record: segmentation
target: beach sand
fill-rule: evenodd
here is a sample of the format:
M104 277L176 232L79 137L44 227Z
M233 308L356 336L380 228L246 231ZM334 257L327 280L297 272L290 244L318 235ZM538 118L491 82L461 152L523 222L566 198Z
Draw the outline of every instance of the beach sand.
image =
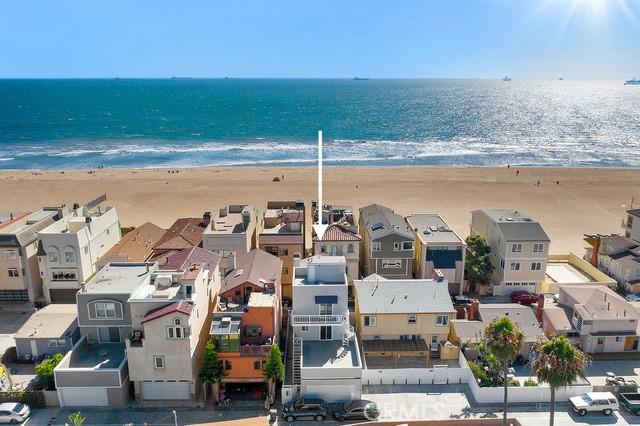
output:
M640 201L640 169L501 168L377 167L324 167L324 202L352 205L355 209L371 203L384 204L402 214L432 212L439 213L460 236L465 238L469 233L470 211L483 208L513 208L525 212L540 221L551 239L551 253L560 254L572 251L582 257L584 244L582 238L584 233L620 233L622 221L633 197ZM91 174L86 170L49 170L36 173L28 171L0 171L0 211L27 211L47 205L88 201L105 192L108 198L107 204L117 207L122 226L136 226L149 221L166 228L179 216L201 216L204 211L213 211L230 203L247 203L263 209L266 200L286 200L302 198L308 203L317 196L316 169L312 167L288 168L209 168L173 169L179 173L169 173L169 169L100 169ZM283 175L285 180L276 184L272 179Z

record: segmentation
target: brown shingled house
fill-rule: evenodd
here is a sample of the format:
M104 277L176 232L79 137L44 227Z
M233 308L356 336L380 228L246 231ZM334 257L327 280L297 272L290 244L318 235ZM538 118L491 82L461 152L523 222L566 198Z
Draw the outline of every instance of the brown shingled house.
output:
M145 262L151 255L154 247L165 234L166 230L150 222L149 221L124 235L121 240L98 260L96 267L98 270L110 262Z
M152 255L150 260L157 261L162 264L167 257L181 250L202 246L202 240L204 231L211 220L211 214L207 211L202 218L178 218L154 246Z
M260 292L273 290L279 298L281 293L282 260L277 257L259 249L254 249L248 253L244 253L237 256L235 268L224 278L219 294L221 302L229 302L239 304L243 304L247 303L252 292Z

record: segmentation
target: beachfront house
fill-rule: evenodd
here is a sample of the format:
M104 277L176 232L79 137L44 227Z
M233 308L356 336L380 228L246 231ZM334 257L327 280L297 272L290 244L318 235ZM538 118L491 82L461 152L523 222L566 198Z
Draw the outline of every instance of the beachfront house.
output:
M441 348L448 338L450 321L455 318L455 311L450 296L447 282L443 279L429 279L389 280L376 275L355 282L356 296L356 324L367 366L372 369L374 364L393 364L396 357L406 359L413 357L421 360L419 367L427 367L431 358L439 359Z
M462 295L464 291L464 271L466 244L448 225L439 214L411 214L405 218L415 237L415 250L413 266L414 277L424 279L437 278L435 270L439 270L447 281L451 295Z
M280 258L283 262L282 269L282 293L283 297L290 299L292 295L293 269L294 259L299 259L305 256L305 205L303 200L295 201L269 201L264 212L264 228L259 235L258 243L260 249Z
M472 212L472 217L470 235L482 235L492 249L490 257L495 270L491 278L492 290L494 295L509 295L516 290L524 290L535 293L545 278L550 241L546 233L540 224L525 213L508 209L499 209L495 210L477 210Z
M640 209L627 210L627 218L622 222L622 226L625 232L625 237L629 238L638 242L640 242Z
M147 222L142 225L130 231L126 234L108 251L99 259L96 265L96 270L100 269L109 263L136 262L143 262L149 259L153 251L153 247L160 239L165 234L166 230L150 222Z
M362 239L358 232L358 224L352 208L348 206L328 205L324 205L322 211L322 223L328 226L322 236L317 235L314 228L313 235L313 254L323 256L344 256L347 262L347 276L351 285L353 281L359 278L360 244ZM315 200L313 203L313 223L317 223L318 212Z
M359 227L362 239L360 259L362 264L363 276L368 276L374 273L390 279L408 279L413 277L413 265L415 236L402 217L389 208L376 204L372 204L360 209Z
M217 215L213 217L203 234L203 248L214 252L218 254L222 257L220 269L220 273L224 277L228 271L234 268L233 259L228 259L233 255L239 256L250 251L258 247L258 235L262 228L263 219L260 211L248 205L229 205L219 209Z
M597 265L598 269L614 279L621 288L628 292L640 292L640 243L632 239L616 235L609 236L591 236L584 239L591 245L586 248L585 259L590 260L593 265Z
M315 256L302 260L297 260L294 270L295 278L293 284L293 308L291 314L291 332L289 336L287 351L288 355L283 400L291 399L297 396L311 396L320 397L329 402L348 401L361 398L362 364L357 339L353 328L350 324L347 301L348 281L346 274L346 259L342 256Z
M63 217L66 213L64 208L54 207L50 208L46 207L29 213L0 213L0 302L45 302L42 286L42 280L39 269L37 253L38 245L37 238L39 232Z
M564 335L580 346L586 353L617 352L629 352L638 350L638 323L640 316L632 304L628 302L614 291L607 287L599 285L569 285L560 287L559 295L557 302L545 301L542 316L543 327L548 337Z
M98 260L113 247L121 238L119 221L116 209L112 207L101 208L100 205L89 207L75 204L71 213L38 232L38 261L43 284L44 297L47 303L76 303L75 293L80 289L80 285L96 272Z
M257 292L272 291L280 297L281 289L282 260L277 257L259 249L254 249L249 252L238 255L234 260L235 266L223 279L219 294L219 303L223 308L228 307L241 306L247 303L252 293Z
M153 247L153 252L148 261L157 262L162 265L168 257L180 251L197 247L202 247L203 235L211 220L211 212L205 212L201 218L194 217L190 218L178 218Z

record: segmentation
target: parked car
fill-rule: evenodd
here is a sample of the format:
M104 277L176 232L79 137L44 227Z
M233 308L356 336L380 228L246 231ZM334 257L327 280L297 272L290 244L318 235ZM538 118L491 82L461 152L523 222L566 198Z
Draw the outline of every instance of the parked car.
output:
M613 411L619 409L618 401L612 393L608 392L588 392L580 396L575 396L570 398L569 401L572 408L578 415L583 416L588 412L601 412L606 415L611 415Z
M463 295L457 295L452 297L452 301L454 305L471 305L472 301L472 299L467 296Z
M328 415L328 405L324 400L317 398L301 398L299 399L284 405L281 412L281 416L288 422L292 422L298 420L309 420L324 421Z
M333 409L333 417L340 422L347 420L367 420L372 421L378 419L380 412L375 402L364 400L355 400L348 403L340 404Z
M640 301L640 293L630 293L625 296L625 299L630 302L636 302Z
M16 424L21 423L28 419L30 415L30 409L28 405L20 403L2 403L0 406L0 423L5 423Z
M618 396L619 403L625 408L636 415L640 416L640 393L620 393Z
M511 301L514 303L529 304L538 302L538 295L522 290L518 290L511 293Z

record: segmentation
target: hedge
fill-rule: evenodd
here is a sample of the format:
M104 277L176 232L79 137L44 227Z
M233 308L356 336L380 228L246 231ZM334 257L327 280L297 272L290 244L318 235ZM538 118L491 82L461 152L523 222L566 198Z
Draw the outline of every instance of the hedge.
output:
M15 391L13 392L0 392L0 403L11 402L17 402L25 404L33 408L46 408L46 403L44 393L41 391Z

